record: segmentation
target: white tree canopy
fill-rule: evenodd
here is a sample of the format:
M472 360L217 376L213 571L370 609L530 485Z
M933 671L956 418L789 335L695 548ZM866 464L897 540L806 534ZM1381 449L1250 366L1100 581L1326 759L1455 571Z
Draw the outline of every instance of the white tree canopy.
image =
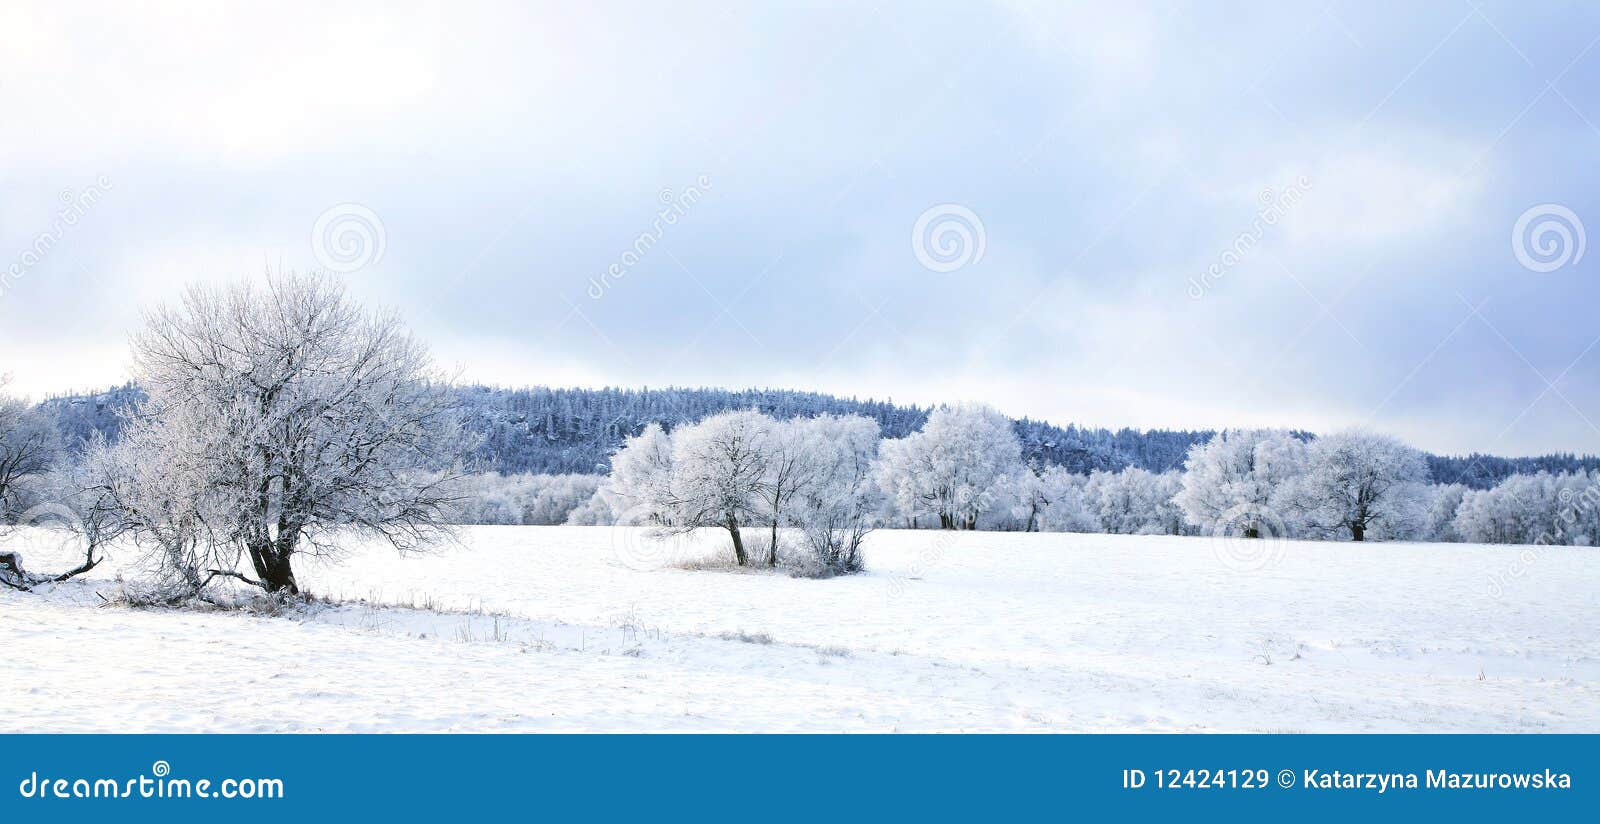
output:
M1327 535L1348 534L1352 540L1363 541L1369 536L1401 539L1416 536L1426 519L1429 472L1424 454L1394 438L1360 430L1348 430L1319 438L1310 445L1306 473L1295 482L1293 496L1303 513L1308 527Z
M978 517L992 507L1009 507L1008 489L1023 470L1020 445L1010 420L987 406L960 404L936 409L920 431L904 438L885 441L881 447L877 481L904 517L936 516L942 528L975 529Z
M1305 470L1306 444L1284 430L1231 430L1218 433L1211 441L1191 449L1181 481L1181 487L1174 498L1189 523L1205 532L1236 531L1243 537L1281 537L1293 527L1293 508L1285 498L1292 481Z
M179 304L151 312L133 342L135 378L149 398L125 425L124 437L146 438L168 450L173 472L200 472L227 509L226 537L243 548L261 585L272 591L298 592L291 563L297 551L332 552L339 534L363 533L377 536L403 551L421 548L447 535L463 450L467 447L447 380L434 370L426 348L407 333L395 314L364 312L331 276L277 274L223 288L193 286Z
M678 429L672 434L671 484L665 503L675 526L683 528L717 526L728 530L738 564L744 566L748 560L739 526L752 518L758 510L759 497L767 487L775 423L772 418L755 411L737 411L714 415L696 424Z

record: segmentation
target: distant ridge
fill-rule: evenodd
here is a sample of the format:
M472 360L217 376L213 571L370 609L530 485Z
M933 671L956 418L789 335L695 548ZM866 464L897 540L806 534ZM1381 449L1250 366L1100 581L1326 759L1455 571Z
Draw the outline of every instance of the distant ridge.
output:
M596 389L534 387L514 389L469 384L458 389L470 427L485 438L477 456L486 468L505 473L602 473L608 471L610 456L624 440L654 422L670 429L726 410L754 408L781 419L825 414L859 414L878 421L886 437L900 437L920 429L930 411L927 407L793 390L688 388ZM1013 421L1027 459L1081 473L1137 467L1156 472L1181 468L1190 446L1211 439L1214 430L1150 430L1087 428L1022 418ZM1436 483L1459 482L1473 488L1489 488L1510 474L1600 469L1600 457L1566 453L1533 457L1509 458L1476 454L1465 456L1427 456ZM143 395L133 383L100 392L52 397L40 404L54 411L64 435L74 444L97 430L115 438L118 410L138 401Z

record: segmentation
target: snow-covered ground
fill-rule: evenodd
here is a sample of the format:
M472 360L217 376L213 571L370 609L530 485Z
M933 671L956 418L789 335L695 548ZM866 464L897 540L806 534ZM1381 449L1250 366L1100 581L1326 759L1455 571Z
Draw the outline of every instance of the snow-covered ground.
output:
M310 607L281 617L101 606L121 557L91 577L35 594L0 591L0 731L1198 731L1600 731L1600 549L1289 542L1259 570L1221 562L1210 538L879 531L868 539L869 574L818 582L769 573L682 569L683 559L725 553L725 534L660 545L637 530L571 527L485 527L464 530L462 545L406 560L375 547L357 547L342 564L307 564L301 582L319 596L360 604Z

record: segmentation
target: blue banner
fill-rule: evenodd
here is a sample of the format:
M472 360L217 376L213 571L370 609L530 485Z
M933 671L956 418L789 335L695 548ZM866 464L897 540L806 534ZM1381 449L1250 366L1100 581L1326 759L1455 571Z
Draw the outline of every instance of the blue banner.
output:
M1091 816L1131 818L1291 816L1296 820L1444 818L1451 821L1594 815L1596 740L1593 736L415 736L85 736L0 736L0 821L167 820L205 815L231 821L322 820L336 816L402 820L480 813L553 820L620 820L674 814L709 820L1001 820Z

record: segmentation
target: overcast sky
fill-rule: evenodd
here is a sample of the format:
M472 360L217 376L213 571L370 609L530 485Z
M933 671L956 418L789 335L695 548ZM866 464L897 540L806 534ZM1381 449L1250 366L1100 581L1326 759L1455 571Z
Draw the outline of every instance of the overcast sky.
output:
M782 386L917 402L983 400L1013 414L1112 427L1373 426L1435 451L1600 451L1600 251L1581 255L1582 221L1600 230L1600 7L1584 3L1311 3L945 3L417 5L320 3L298 11L12 2L0 6L0 270L0 369L32 397L124 381L127 337L143 307L170 300L183 283L334 265L362 299L399 309L442 359L475 380L505 384Z

